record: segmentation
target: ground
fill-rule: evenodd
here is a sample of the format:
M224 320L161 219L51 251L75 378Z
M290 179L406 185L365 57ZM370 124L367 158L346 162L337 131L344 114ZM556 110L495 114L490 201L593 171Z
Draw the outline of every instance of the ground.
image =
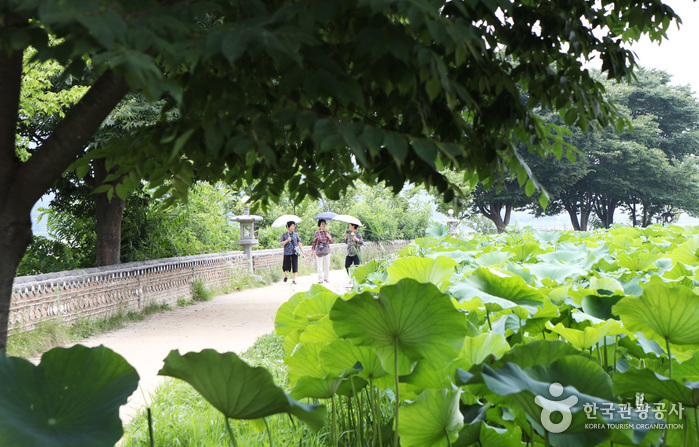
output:
M295 293L306 291L317 281L317 274L298 277L298 284L280 282L264 287L214 297L211 301L202 302L146 317L143 321L130 323L123 328L77 342L89 347L104 345L121 355L137 370L140 377L139 387L119 412L125 426L140 409L147 407L149 396L164 379L156 374L163 365L163 361L171 350L176 349L181 353L196 352L210 348L222 352L242 353L260 336L274 331L274 317L278 308ZM338 293L344 293L349 282L345 270L332 270L330 274L330 283L324 286Z

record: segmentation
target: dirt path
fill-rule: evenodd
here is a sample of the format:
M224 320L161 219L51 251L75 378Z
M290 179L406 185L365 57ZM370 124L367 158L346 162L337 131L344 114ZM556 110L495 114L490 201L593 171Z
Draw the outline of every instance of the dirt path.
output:
M122 355L138 372L140 377L139 387L119 412L125 426L137 412L148 404L150 395L163 380L157 373L163 365L163 360L172 349L178 349L182 354L209 348L222 352L242 352L252 345L259 336L272 332L274 328L273 320L277 309L295 293L308 290L317 280L317 274L298 277L298 284L280 282L261 288L246 290L216 297L209 302L202 302L149 316L143 321L130 323L123 328L78 342L89 347L103 345ZM344 270L332 270L330 274L330 283L325 286L338 293L344 293L348 281Z

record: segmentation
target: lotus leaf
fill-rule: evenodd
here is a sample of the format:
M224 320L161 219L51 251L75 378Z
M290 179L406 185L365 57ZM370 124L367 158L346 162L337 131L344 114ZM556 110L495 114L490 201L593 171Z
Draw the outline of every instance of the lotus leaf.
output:
M271 373L262 367L251 367L232 352L222 354L208 348L199 353L192 352L182 355L176 350L170 351L159 374L181 379L189 383L208 401L228 418L239 419L256 419L279 413L288 413L297 417L316 430L325 424L325 406L303 404L288 396L282 389L275 385Z
M122 424L119 416L119 408L137 388L139 377L135 369L122 357L104 346L89 348L79 344L69 348L55 348L44 353L38 366L22 358L8 357L0 351L0 445L7 446L78 447L113 446L123 434Z
M464 424L462 415L459 411L459 404L460 390L430 389L422 392L415 401L400 408L401 425L399 429L400 445L404 447L427 447L446 446L450 441L454 441Z
M376 299L368 292L357 295L346 301L337 300L330 314L336 332L339 336L351 339L354 343L372 347L381 359L383 368L393 374L397 371L393 362L397 360L399 364L398 374L406 374L411 372L413 362L426 357L441 363L447 363L457 356L467 332L466 316L453 306L449 296L440 292L433 284L420 283L412 279L403 279L394 285L384 286ZM398 352L398 359L394 354L394 350Z
M620 316L625 328L632 333L639 331L648 338L655 339L664 343L666 339L671 343L680 345L687 344L699 344L699 296L686 287L670 287L663 284L654 284L648 286L640 297L634 296L628 296L619 301L612 309L613 313Z
M431 283L437 286L443 291L447 289L449 285L449 281L454 272L457 262L450 258L444 256L440 256L434 259L418 257L408 257L396 259L387 269L388 276L387 280L387 284L394 284L405 278L410 278L422 283Z

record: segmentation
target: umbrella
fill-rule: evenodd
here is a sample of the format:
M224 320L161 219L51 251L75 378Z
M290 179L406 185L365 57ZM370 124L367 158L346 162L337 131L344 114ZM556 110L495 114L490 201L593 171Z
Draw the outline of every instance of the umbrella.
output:
M330 220L335 221L343 222L356 225L358 226L362 226L362 223L357 218L350 215L342 214L341 215L337 215Z
M279 217L272 223L271 227L286 227L287 222L292 221L297 224L302 221L302 219L295 215L283 215Z
M314 219L319 220L321 219L330 220L337 216L337 213L332 212L328 211L326 211L318 214Z

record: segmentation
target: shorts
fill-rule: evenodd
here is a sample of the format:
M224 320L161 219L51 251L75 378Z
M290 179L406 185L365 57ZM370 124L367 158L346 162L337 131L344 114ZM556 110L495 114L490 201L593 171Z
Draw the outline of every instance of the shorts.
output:
M346 256L345 263L345 268L347 269L352 265L359 265L360 263L358 254L353 256Z
M283 260L283 271L287 272L288 271L292 271L293 273L297 273L298 271L298 255L294 254L292 255L284 255Z

